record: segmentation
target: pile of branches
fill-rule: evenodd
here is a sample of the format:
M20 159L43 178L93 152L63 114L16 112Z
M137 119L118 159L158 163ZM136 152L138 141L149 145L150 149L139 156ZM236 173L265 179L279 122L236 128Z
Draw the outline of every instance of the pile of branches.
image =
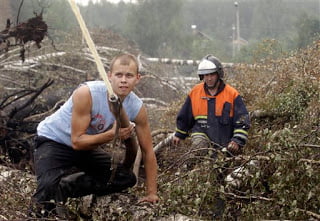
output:
M38 124L37 117L37 112L42 109L34 102L42 92L53 84L53 80L50 79L38 88L32 89L25 89L9 94L5 94L0 102L0 154L2 157L0 161L1 164L7 164L9 163L21 169L31 169L30 167L29 160L31 160L32 152L33 140L36 130L36 125Z
M35 101L45 89L49 87L53 84L53 80L49 79L40 86L31 86L29 80L29 86L23 79L18 77L17 73L13 73L15 76L14 81L9 75L8 68L6 68L6 60L8 60L8 55L1 66L3 67L2 76L3 87L0 88L2 94L0 100L0 152L1 156L0 163L5 164L10 163L15 164L22 169L30 167L29 161L31 157L32 149L32 138L35 133L35 125L38 123L31 116L38 113L41 108L39 108ZM12 26L12 22L8 18L7 20L5 29L0 32L0 54L9 54L10 49L20 48L20 57L23 62L25 61L25 47L27 43L35 43L38 48L42 48L40 44L47 35L48 27L45 21L43 21L42 12L39 14L35 13L35 16L24 22L18 23L16 26Z
M260 63L253 65L239 65L235 70L234 79L228 79L228 83L236 87L243 96L251 115L252 126L249 132L249 140L242 155L229 157L220 152L217 159L213 160L207 156L195 157L196 151L191 150L187 142L184 151L171 146L171 150L158 158L166 169L162 170L159 177L163 200L158 207L158 215L162 216L174 213L180 213L206 220L215 219L217 208L222 211L219 218L223 220L272 219L319 220L320 216L319 209L320 177L316 174L320 174L320 89L320 40L305 49L276 60L267 58ZM188 165L196 160L198 162L194 168L190 169ZM219 197L223 202L219 209Z
M23 22L11 28L11 23L10 19L7 19L6 26L5 30L0 31L0 52L3 51L7 52L10 48L18 45L21 46L20 56L23 62L25 59L25 50L24 45L28 42L34 42L38 48L42 48L40 44L44 38L47 35L48 27L44 20L43 22L42 11L38 16L35 12L35 17L29 19L25 22Z

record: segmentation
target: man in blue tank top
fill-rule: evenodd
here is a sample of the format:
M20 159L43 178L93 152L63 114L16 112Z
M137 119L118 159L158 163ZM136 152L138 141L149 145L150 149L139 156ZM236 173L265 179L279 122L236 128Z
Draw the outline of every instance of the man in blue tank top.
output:
M68 100L60 109L40 123L37 128L37 135L34 157L35 170L38 186L33 198L37 208L41 208L42 212L35 215L40 216L47 216L50 211L55 211L57 204L65 202L68 197L78 197L90 194L103 195L124 190L135 185L137 179L131 170L119 163L116 167L115 173L112 174L112 160L109 154L98 147L103 144L112 142L116 135L123 141L129 138L135 130L142 153L146 175L146 196L139 200L154 203L158 201L157 190L157 164L152 144L152 139L146 111L140 98L132 91L140 78L138 60L132 54L120 54L111 61L108 77L113 91L120 99L123 107L130 121L135 123L125 128L120 128L117 133L115 118L109 108L107 87L103 81L97 81L85 82L76 89Z

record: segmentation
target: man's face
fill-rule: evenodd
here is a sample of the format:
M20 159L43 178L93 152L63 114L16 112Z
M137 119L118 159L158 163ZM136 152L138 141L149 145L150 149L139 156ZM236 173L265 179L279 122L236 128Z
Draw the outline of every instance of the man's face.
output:
M215 87L216 85L216 83L218 79L218 73L214 72L216 73L205 74L203 79L205 83L206 83L209 88L212 87ZM212 89L214 88L210 88Z
M109 80L112 86L114 93L118 95L121 99L123 99L134 89L135 85L139 82L140 76L140 75L137 71L137 67L133 61L132 61L127 65L121 64L120 59L119 59L115 61L111 73L109 70L108 74Z

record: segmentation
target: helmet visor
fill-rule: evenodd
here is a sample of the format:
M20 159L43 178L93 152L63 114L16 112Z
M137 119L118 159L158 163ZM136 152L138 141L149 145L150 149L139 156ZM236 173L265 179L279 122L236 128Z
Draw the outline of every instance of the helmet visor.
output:
M206 69L208 70L203 69L202 70L198 70L197 73L199 75L203 75L216 73L218 71L215 69Z

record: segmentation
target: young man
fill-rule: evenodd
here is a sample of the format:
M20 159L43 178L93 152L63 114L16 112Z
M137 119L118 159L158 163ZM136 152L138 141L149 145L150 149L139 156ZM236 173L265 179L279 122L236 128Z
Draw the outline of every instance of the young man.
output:
M110 155L99 148L99 145L111 142L116 135L116 122L108 103L108 94L106 86L103 81L91 81L80 85L64 105L56 112L38 124L36 145L34 156L35 169L38 185L36 192L33 197L37 204L43 206L44 211L48 212L56 207L56 203L63 202L69 197L77 197L90 194L103 195L124 190L135 185L137 179L131 170L121 164L116 166L116 172L112 176L112 161ZM155 155L153 151L152 140L146 110L141 100L132 91L140 79L138 60L131 54L120 54L111 61L108 77L114 93L120 98L123 107L130 121L135 122L135 128L132 124L125 128L120 128L118 136L123 141L130 137L135 130L141 149L145 167L147 195L140 200L153 203L158 201L157 190L157 164Z
M213 144L216 147L227 147L228 151L234 154L238 153L245 144L248 136L248 132L250 125L248 112L242 99L237 90L233 88L222 80L224 73L221 62L215 57L211 55L206 55L199 64L197 73L203 82L195 86L190 92L177 117L177 127L175 135L173 138L173 144L177 145L181 139L185 139L189 135L191 135L193 147L206 146Z

